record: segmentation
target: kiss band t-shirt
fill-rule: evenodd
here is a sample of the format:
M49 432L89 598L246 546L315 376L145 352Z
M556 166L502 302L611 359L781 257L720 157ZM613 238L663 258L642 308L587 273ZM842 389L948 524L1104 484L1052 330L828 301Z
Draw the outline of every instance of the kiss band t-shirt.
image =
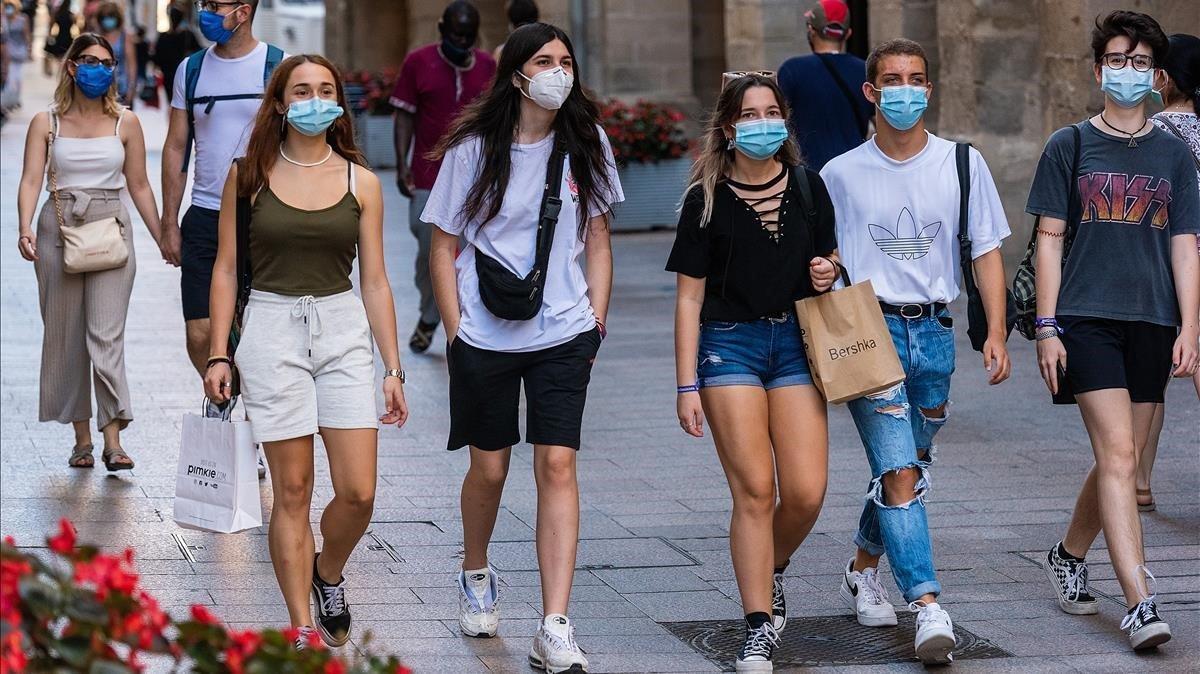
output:
M1081 125L1080 165L1077 182L1083 214L1065 266L1057 306L1058 315L1095 317L1179 327L1180 317L1171 263L1171 237L1200 232L1200 199L1195 168L1186 144L1158 127L1136 140L1136 147L1129 147L1129 138L1106 134L1087 121ZM1069 176L1074 154L1074 138L1069 126L1054 133L1046 144L1036 172L1026 208L1032 214L1061 219L1067 218Z

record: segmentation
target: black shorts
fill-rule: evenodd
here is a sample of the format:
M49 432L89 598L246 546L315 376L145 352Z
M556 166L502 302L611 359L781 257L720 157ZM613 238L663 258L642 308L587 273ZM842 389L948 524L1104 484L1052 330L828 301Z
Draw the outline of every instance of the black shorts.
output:
M213 268L217 252L219 211L191 205L184 215L181 224L181 295L184 320L209 319L209 294Z
M592 329L563 344L538 351L517 353L488 351L469 345L462 339L455 339L448 351L451 429L447 449L454 450L468 445L484 450L499 450L520 442L519 421L520 390L523 381L527 404L526 441L532 444L564 446L579 450L583 414L592 365L601 341L598 329Z
M1054 397L1054 404L1075 404L1075 395L1103 389L1127 389L1132 403L1162 403L1172 370L1172 353L1177 334L1177 328L1149 323L1089 317L1059 316L1058 320L1063 333L1061 338L1067 353L1067 365L1065 377L1060 376L1059 394Z

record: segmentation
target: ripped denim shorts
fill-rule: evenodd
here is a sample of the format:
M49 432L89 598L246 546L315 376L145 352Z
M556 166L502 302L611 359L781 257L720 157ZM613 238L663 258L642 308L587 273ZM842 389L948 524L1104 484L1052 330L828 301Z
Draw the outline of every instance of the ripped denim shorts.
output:
M697 368L698 384L702 387L728 386L733 385L758 386L768 390L781 387L813 384L796 317L792 311L780 316L740 322L704 321L701 326Z

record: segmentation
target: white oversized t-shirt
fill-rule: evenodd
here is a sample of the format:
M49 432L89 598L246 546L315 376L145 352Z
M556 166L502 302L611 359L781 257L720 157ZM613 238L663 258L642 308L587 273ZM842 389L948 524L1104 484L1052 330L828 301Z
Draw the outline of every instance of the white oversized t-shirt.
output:
M467 223L461 212L479 171L480 140L475 137L450 149L444 159L421 219L452 235L463 236L467 244L456 259L458 294L462 317L457 338L477 348L502 352L527 352L553 347L595 327L595 317L588 297L586 280L578 259L585 249L580 234L579 196L567 160L560 188L562 207L555 231L547 269L542 312L528 321L510 321L498 318L486 309L479 294L475 263L476 247L519 276L525 277L534 265L537 224L547 168L554 142L554 133L536 143L511 145L511 173L499 214L482 226L479 217ZM603 214L611 205L624 199L607 137L599 130L609 166L610 193L600 195L602 204L592 206L588 218Z
M255 118L262 103L261 99L220 100L214 103L210 113L202 103L194 107L195 126L194 155L190 165L193 171L192 204L219 211L224 184L233 159L244 155ZM225 59L216 55L212 49L206 49L195 96L199 97L244 94L261 94L264 90L263 78L268 46L266 42L260 42L251 52L237 59ZM186 110L185 85L186 59L177 70L173 85L172 108Z
M961 276L958 231L960 197L955 158L955 143L927 133L928 142L922 151L906 161L896 161L883 154L873 139L829 161L821 172L834 206L839 254L853 282L870 279L878 299L892 304L950 302L958 296ZM993 178L982 156L973 147L970 151L970 193L968 225L973 260L999 247L1010 231Z

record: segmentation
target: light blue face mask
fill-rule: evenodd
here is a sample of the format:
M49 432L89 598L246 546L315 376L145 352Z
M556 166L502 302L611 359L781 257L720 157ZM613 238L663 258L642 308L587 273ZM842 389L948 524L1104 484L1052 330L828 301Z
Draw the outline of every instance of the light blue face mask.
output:
M881 89L876 88L880 95L879 109L889 125L900 131L906 131L914 127L921 118L928 106L928 90L926 86L904 85L900 86L888 86Z
M1134 69L1131 63L1127 63L1125 68L1115 69L1106 66L1102 66L1102 91L1116 104L1125 108L1133 108L1140 104L1152 91L1154 68L1143 72Z
M302 134L309 136L316 136L325 132L333 122L343 114L344 110L332 99L314 98L293 102L289 107L287 113L287 120L289 124Z
M785 121L781 119L757 119L749 121L741 122L734 125L735 131L734 146L745 155L753 159L762 160L769 159L776 154L789 135Z

